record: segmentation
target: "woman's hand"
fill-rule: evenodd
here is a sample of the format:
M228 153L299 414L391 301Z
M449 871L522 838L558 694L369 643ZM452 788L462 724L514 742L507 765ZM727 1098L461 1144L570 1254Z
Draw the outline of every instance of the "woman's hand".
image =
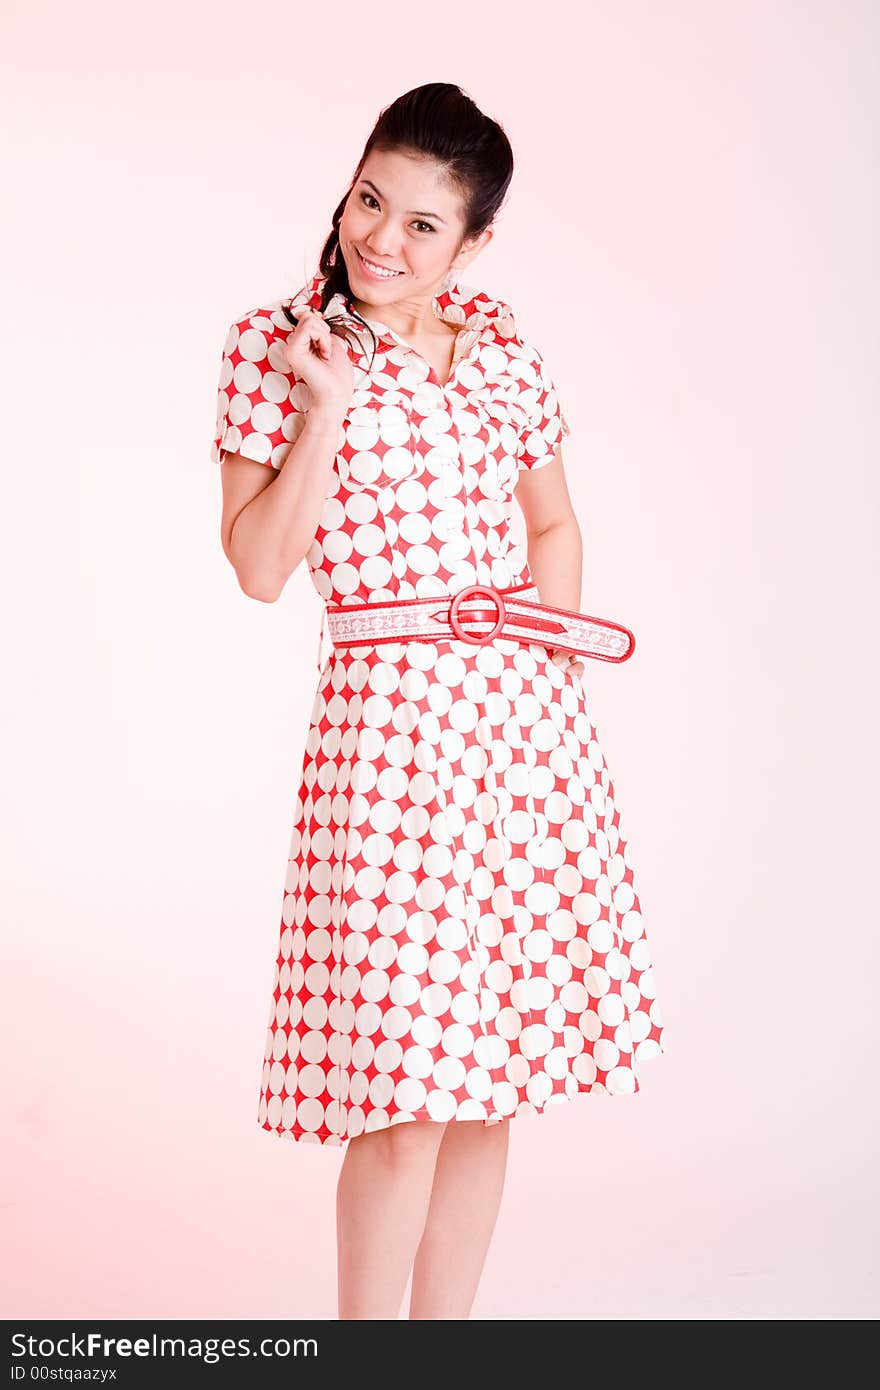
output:
M583 661L576 658L573 653L561 648L556 648L552 658L554 664L562 669L566 670L579 677L583 675L585 669Z
M297 309L298 323L284 347L284 355L292 370L309 388L314 406L344 415L350 402L354 385L354 371L346 339L332 332L329 325L320 312L307 306Z

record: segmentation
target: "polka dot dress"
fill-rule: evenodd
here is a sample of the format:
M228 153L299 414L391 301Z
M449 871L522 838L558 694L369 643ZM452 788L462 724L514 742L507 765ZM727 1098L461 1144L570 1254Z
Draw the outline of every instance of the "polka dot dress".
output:
M591 715L586 687L563 652L499 637L482 647L453 638L332 650L319 671L294 814L259 1093L258 1123L279 1136L327 1145L410 1120L501 1120L542 1111L586 1092L635 1093L638 1065L664 1051L663 1025L635 879L612 782ZM379 348L361 325L354 347L355 386L318 527L306 560L317 593L330 605L452 594L471 584L532 584L526 557L509 527L518 472L551 463L568 428L542 356L518 335L510 307L450 279L434 302L435 313L458 329L447 383L391 329L368 319ZM305 421L310 394L281 355L291 329L281 304L320 306L322 276L317 273L295 297L250 312L230 328L223 354L212 459L230 451L278 469ZM327 319L347 309L337 294L324 310Z

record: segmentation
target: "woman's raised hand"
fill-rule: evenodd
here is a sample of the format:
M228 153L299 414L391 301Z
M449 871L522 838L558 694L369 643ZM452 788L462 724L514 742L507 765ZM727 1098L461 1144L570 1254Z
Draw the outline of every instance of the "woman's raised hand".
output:
M299 322L285 345L284 354L292 370L309 387L313 406L339 413L341 419L349 405L354 385L354 371L346 339L330 331L330 326L318 310L305 306L296 310Z

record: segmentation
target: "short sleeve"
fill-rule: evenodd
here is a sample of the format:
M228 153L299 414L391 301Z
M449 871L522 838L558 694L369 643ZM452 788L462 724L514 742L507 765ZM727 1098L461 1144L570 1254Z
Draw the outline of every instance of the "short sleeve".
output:
M304 424L309 401L308 387L293 372L284 356L284 348L293 329L278 304L250 312L230 327L223 350L218 387L214 437L211 449L211 459L219 465L225 453L238 453L257 462L279 469Z
M553 460L563 439L571 432L560 405L553 380L541 353L533 346L524 344L524 355L520 361L521 379L519 404L524 408L528 423L520 435L518 454L519 468L531 470L542 467Z

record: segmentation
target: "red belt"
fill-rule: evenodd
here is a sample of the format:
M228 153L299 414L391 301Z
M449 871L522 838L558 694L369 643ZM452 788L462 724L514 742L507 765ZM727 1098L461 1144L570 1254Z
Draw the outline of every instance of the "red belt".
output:
M522 584L499 590L490 585L472 584L453 595L325 607L330 639L334 649L414 640L429 641L454 639L483 646L497 638L517 640L525 644L534 643L580 655L615 662L627 660L635 649L635 635L621 624L545 604L526 596L539 594L535 584Z

